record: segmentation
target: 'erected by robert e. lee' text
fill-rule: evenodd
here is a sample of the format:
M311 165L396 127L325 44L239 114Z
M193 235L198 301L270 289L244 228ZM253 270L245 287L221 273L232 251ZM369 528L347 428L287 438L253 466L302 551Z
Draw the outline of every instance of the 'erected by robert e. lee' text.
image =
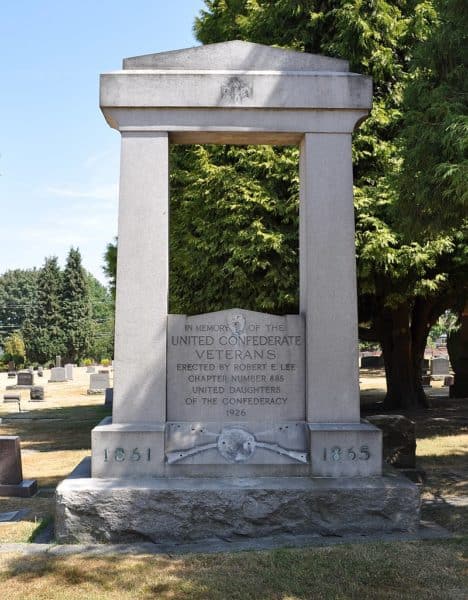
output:
M289 315L282 317L238 309L188 317L183 315L168 315L168 354L167 379L168 420L202 421L277 420L299 420L304 418L304 329L302 317L298 315Z

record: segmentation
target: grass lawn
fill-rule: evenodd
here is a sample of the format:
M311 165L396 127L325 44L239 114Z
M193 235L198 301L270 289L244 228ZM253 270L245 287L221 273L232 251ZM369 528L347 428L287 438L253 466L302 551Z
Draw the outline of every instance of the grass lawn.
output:
M0 588L5 599L85 600L110 598L131 599L225 600L229 599L284 600L360 598L365 599L464 599L468 588L468 545L466 539L441 542L384 543L364 545L348 545L303 550L285 549L265 552L247 552L211 555L190 555L182 557L158 556L120 556L85 558L76 555L64 558L46 557L27 557L15 555L0 555Z
M441 524L456 534L455 540L356 544L319 548L230 553L211 555L86 557L82 555L59 557L40 555L0 554L0 599L104 599L108 598L215 599L279 599L283 600L359 598L457 599L468 597L468 401L450 401L446 398L438 398L432 409L408 415L416 421L418 464L427 472L427 480L422 490L424 500L423 517ZM8 405L0 405L1 435L20 435L22 442L23 477L38 479L39 492L33 499L0 498L0 512L27 508L30 512L18 522L0 525L0 542L32 541L36 532L53 518L53 495L56 484L68 474L82 458L90 453L90 431L107 413L103 406L103 396L86 396L86 376L73 383L46 386L46 402L28 405L26 397L23 405L28 411L17 413ZM382 378L369 376L366 380L368 397L375 401L382 393Z

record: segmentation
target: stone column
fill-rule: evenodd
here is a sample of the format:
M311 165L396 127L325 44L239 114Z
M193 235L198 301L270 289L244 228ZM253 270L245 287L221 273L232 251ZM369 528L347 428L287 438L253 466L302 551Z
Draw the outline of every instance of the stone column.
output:
M300 309L306 318L306 418L309 423L357 423L360 419L358 365L357 306L351 140L351 133L306 133L303 138L300 150Z
M169 197L168 172L168 134L164 132L133 132L122 132L118 248L114 377L113 423L143 423L150 424L164 422L166 413L166 331L168 304L168 201Z
M306 416L310 433L311 476L324 477L346 477L380 475L382 462L382 433L378 428L360 421L356 276L355 253L351 133L306 133L301 143L300 178L300 308L306 319Z

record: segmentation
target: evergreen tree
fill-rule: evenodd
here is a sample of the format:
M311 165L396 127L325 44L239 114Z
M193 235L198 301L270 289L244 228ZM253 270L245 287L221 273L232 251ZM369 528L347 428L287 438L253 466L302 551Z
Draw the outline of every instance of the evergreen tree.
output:
M206 9L195 22L195 33L202 43L240 39L347 59L352 70L373 77L374 97L370 116L355 133L353 145L360 322L361 339L380 342L384 352L387 380L387 408L423 406L427 401L421 384L420 365L429 329L447 308L453 307L460 290L464 247L462 221L457 218L452 229L439 232L430 239L407 237L404 222L418 217L400 203L406 191L397 182L401 161L399 137L403 125L404 93L413 54L418 43L430 38L438 15L431 1L408 0L363 2L359 0L340 2L327 0L205 0ZM236 305L273 312L297 311L297 149L186 147L173 149L171 183L171 311L198 312ZM463 189L462 168L445 160L441 180L453 180L452 188ZM428 186L420 198L430 220L433 198ZM458 119L455 138L445 137L447 150L461 138ZM415 139L419 136L417 116L414 122ZM460 57L454 55L454 68L459 69ZM284 273L291 277L288 281L281 280Z
M6 272L0 276L0 339L21 328L26 318L35 305L37 292L37 283L38 271L35 269L15 269Z
M399 208L407 215L406 224L412 234L438 237L443 232L457 233L461 230L466 236L468 223L468 12L466 3L462 0L437 0L438 18L433 32L417 49L412 67L411 79L404 93L404 127L402 133L403 166L399 182L400 191Z
M63 324L61 309L61 298L62 276L58 263L57 257L50 257L45 259L44 266L39 270L37 278L37 298L36 303L23 324L22 332L25 343L27 356L29 360L34 362L45 363L54 359L56 355L62 354L65 348L64 343L64 337L62 328Z
M91 306L92 332L93 332L89 355L99 361L105 358L112 358L113 354L114 332L114 302L111 292L104 286L91 274L87 273L88 286Z
M284 150L268 146L247 147L225 146L194 146L172 151L171 188L170 286L170 311L177 313L197 313L220 310L236 306L246 309L279 313L298 312L298 176L297 151L291 148Z
M116 281L117 257L117 237L114 242L110 242L106 247L106 250L104 256L104 263L103 270L105 274L109 280L110 290L113 298L115 301Z
M351 0L344 2L308 0L238 0L234 2L219 0L205 0L207 8L196 21L195 32L203 43L240 39L344 58L350 62L351 70L372 76L374 85L373 107L370 116L356 132L353 147L361 336L368 341L379 341L383 348L387 375L387 407L392 408L414 406L427 403L420 381L420 364L429 328L451 302L444 273L447 264L453 264L454 241L451 237L441 236L434 242L407 240L401 230L401 215L395 208L398 197L395 180L400 161L397 138L402 125L402 94L408 78L407 73L415 44L429 35L436 13L431 3L403 0L397 3L381 0L366 2ZM220 200L215 191L210 200L214 206ZM249 207L239 205L239 212L249 211ZM270 294L274 299L277 291L272 287ZM290 181L294 180L295 170L290 171ZM194 172L191 179L196 180L200 173ZM177 211L177 201L174 197L173 206ZM251 178L257 184L254 171Z
M82 266L80 253L78 249L70 248L63 274L62 297L62 305L61 309L65 349L65 360L74 364L88 355L91 346L93 329L92 324L90 295L87 275Z

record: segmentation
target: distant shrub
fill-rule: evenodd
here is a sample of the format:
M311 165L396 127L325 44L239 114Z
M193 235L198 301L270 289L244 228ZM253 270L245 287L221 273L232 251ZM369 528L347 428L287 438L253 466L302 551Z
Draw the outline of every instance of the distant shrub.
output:
M106 367L110 366L111 362L111 360L107 358L105 358L101 360L101 366Z

